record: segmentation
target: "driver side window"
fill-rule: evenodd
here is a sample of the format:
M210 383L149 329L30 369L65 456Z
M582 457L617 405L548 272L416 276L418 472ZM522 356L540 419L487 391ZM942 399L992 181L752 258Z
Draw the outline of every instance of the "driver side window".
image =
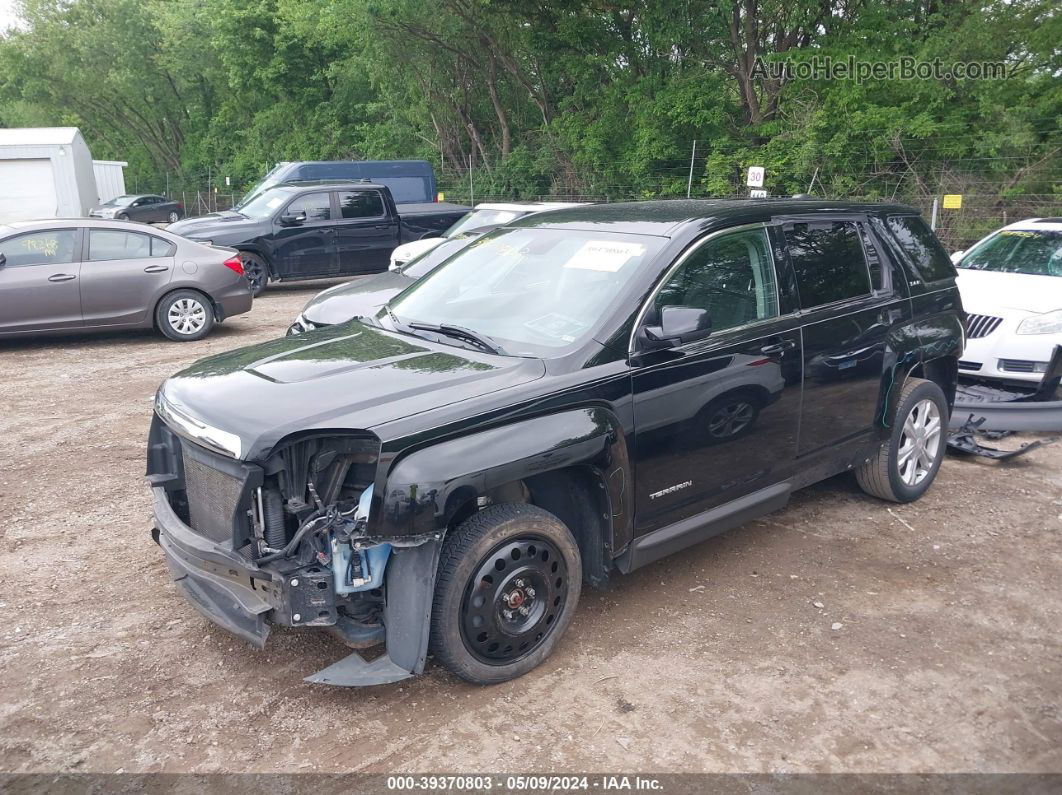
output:
M775 317L778 313L778 293L771 253L765 230L761 228L728 234L703 244L691 254L656 295L654 308L656 316L664 306L682 306L708 310L713 332Z

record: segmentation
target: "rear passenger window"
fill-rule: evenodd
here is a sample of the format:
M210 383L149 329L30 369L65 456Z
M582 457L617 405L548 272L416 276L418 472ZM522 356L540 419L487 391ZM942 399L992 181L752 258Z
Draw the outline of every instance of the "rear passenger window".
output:
M170 257L174 255L176 251L175 244L157 237L152 236L150 239L151 253L151 257Z
M378 191L360 191L356 192L345 192L338 194L342 217L346 219L369 218L376 218L384 215L384 209L382 197Z
M888 227L900 249L912 263L924 282L932 282L956 276L956 272L947 253L935 235L919 216L888 216L887 221Z
M112 230L89 229L89 261L119 260L151 257L151 252L150 236L140 233Z
M862 242L855 224L850 222L809 222L786 225L784 234L797 281L801 306L805 309L871 294L871 282Z

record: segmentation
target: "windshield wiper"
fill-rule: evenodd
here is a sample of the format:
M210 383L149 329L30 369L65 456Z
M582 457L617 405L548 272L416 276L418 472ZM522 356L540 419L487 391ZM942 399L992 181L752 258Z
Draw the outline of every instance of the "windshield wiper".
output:
M470 342L488 352L500 355L506 355L505 350L491 338L478 332L464 327L451 324L433 324L414 321L407 324L409 328L431 332Z

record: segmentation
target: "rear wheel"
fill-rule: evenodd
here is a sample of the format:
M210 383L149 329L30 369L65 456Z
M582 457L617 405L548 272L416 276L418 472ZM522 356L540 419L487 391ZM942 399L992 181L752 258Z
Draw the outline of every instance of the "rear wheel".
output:
M257 298L265 289L268 282L268 267L262 258L252 253L241 251L239 257L251 288L252 295Z
M168 222L172 224L172 223L176 223L179 219L179 214L175 211L171 211L168 215Z
M938 385L930 381L913 378L904 386L899 399L891 436L874 457L856 470L857 481L864 491L885 500L904 503L917 500L928 490L938 472L946 451L946 437L949 412L946 398Z
M527 504L507 504L489 507L472 516L446 537L441 555L431 621L431 646L437 660L460 677L477 684L499 683L523 675L548 658L573 617L581 590L581 561L578 546L566 526L550 512Z
M193 341L201 339L209 334L215 323L214 311L211 302L202 294L193 290L177 290L165 296L158 304L155 314L156 324L160 331L168 338L175 341Z

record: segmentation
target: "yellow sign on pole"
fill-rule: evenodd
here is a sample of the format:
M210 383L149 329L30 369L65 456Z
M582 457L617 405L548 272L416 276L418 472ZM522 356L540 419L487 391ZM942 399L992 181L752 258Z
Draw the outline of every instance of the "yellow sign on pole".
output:
M437 192L437 201L440 202L444 202L445 200L445 193L441 192Z
M943 197L943 203L942 205L944 209L961 209L962 205L962 194L945 194Z

